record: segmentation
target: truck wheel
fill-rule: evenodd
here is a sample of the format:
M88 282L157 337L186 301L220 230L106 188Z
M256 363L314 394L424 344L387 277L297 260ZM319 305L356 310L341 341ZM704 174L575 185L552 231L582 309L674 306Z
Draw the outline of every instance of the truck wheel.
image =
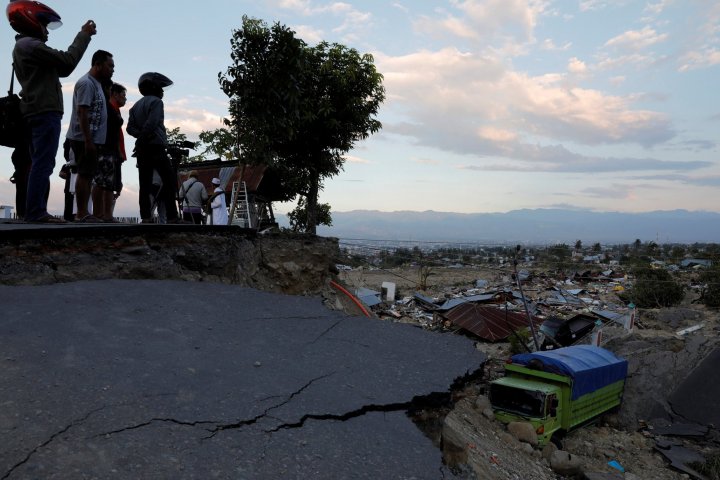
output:
M558 449L559 450L563 450L563 444L561 438L557 435L553 435L550 439L551 443L553 443Z

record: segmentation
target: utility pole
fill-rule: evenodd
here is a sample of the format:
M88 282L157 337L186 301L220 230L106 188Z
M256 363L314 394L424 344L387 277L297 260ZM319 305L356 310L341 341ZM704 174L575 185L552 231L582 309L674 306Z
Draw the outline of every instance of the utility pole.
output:
M517 245L513 264L515 280L519 290L529 324L535 347L535 351L539 351L540 347L538 339L532 318L530 314L528 306L522 288L521 283L517 269L518 261L518 256L521 250L521 246Z

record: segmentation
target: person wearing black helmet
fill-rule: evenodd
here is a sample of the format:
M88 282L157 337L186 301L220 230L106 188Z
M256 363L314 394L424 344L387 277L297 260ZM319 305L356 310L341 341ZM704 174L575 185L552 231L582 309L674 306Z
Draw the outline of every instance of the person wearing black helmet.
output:
M66 51L55 50L47 46L48 30L56 28L62 24L60 16L53 10L40 2L27 0L14 0L7 5L6 12L11 27L18 33L12 55L15 73L22 88L20 109L29 128L30 152L32 163L28 180L25 220L30 222L53 223L57 221L47 210L47 196L50 186L50 178L55 166L55 159L58 149L62 118L64 110L60 78L69 76L75 69L87 48L92 36L96 34L96 24L91 20L87 21Z
M126 132L136 138L135 151L137 162L139 181L139 204L142 223L152 223L152 211L151 196L153 188L153 170L157 171L162 181L160 196L166 208L167 223L187 223L178 218L176 198L177 182L171 163L166 153L167 139L164 118L163 90L173 84L169 78L159 73L149 72L139 76L138 87L143 97L130 109Z

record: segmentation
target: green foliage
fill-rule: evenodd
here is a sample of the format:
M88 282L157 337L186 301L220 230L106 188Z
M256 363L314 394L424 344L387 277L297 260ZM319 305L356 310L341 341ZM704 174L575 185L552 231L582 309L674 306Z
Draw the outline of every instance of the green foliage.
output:
M185 133L180 132L180 126L173 129L168 129L166 126L166 132L167 140L169 144L174 143L179 143L187 141L187 137Z
M427 264L421 264L419 270L419 277L418 288L421 290L427 290L429 285L428 281L430 276L435 274L432 269L432 266Z
M570 258L571 254L570 247L566 244L557 244L553 246L548 249L548 253L557 260L565 260Z
M239 157L236 146L236 140L234 135L229 128L220 128L210 131L202 131L199 135L201 146L206 147L198 156L193 158L197 160L208 160L212 157L218 157L223 160L231 160Z
M302 232L306 231L307 227L306 221L307 217L305 198L301 196L295 209L288 213L288 217L290 225L292 231L297 232ZM318 204L317 224L321 225L332 226L332 221L329 204Z
M670 273L663 269L657 269L646 267L639 267L634 270L635 281L632 287L625 292L621 297L626 303L633 303L637 306L643 308L657 308L674 306L678 304L682 301L684 294L684 287L675 280Z
M510 350L512 354L526 353L527 349L526 347L529 341L530 337L530 333L528 328L517 329L509 338L510 344Z
M357 141L364 139L381 128L380 122L374 118L385 96L381 74L377 72L372 55L363 55L342 45L323 42L310 48L288 28L278 23L269 26L262 21L244 16L242 28L234 31L231 41L231 66L217 77L222 89L230 99L230 117L225 123L236 136L243 161L250 164L266 164L275 167L283 180L288 200L298 195L305 197L307 218L303 223L307 231L313 234L320 215L317 200L324 180L338 174L342 170L345 155Z
M720 307L720 267L714 265L713 267L702 272L699 279L705 286L702 292L701 300L707 307Z

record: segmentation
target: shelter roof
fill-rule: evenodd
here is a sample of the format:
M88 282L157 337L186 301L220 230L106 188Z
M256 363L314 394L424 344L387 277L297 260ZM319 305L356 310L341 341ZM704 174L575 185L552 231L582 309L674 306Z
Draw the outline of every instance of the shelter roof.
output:
M232 189L233 182L240 181L245 182L248 193L259 194L271 201L279 200L281 196L279 179L274 171L265 165L243 165L236 161L224 161L217 159L213 160L181 164L178 168L178 180L181 184L188 178L188 174L193 170L197 171L199 181L207 187L211 187L213 178L219 178L222 186L226 191Z
M452 323L474 334L483 339L490 341L500 341L506 339L517 329L528 327L529 323L526 315L489 306L482 306L472 303L463 303L443 315Z

